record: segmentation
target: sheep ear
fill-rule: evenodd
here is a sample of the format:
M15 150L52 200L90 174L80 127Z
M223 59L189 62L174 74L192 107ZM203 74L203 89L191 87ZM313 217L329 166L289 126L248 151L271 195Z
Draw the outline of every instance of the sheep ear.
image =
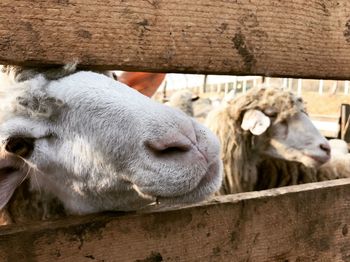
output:
M0 209L4 208L9 201L15 190L23 181L25 178L25 173L20 170L14 170L13 171L11 167L5 167L1 169L0 170Z
M260 135L264 133L270 125L271 123L270 118L265 115L265 114L258 110L249 110L244 113L244 114L241 126L242 129L247 131L248 130L254 135Z

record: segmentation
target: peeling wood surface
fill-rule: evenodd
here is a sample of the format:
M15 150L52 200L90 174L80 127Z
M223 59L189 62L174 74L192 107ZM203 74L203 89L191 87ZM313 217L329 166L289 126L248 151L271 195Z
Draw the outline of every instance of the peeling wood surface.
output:
M285 76L344 79L350 79L350 2L346 0L294 0L290 1L270 0L233 1L219 0L198 0L194 1L182 0L167 1L163 0L142 0L138 1L122 0L95 1L91 0L0 0L0 63L33 64L61 64L78 57L83 65L98 68L145 71L214 73L223 74Z
M344 179L250 193L246 193L221 197L213 201L200 205L177 209L148 210L141 214L119 214L109 213L23 226L13 226L3 227L0 231L0 261L140 261L257 261L350 261L350 179Z

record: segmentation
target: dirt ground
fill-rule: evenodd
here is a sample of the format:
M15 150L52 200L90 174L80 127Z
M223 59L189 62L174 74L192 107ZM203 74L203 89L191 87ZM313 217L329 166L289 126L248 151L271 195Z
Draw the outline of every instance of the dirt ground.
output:
M340 114L340 108L342 103L346 103L350 104L350 95L336 94L335 95L327 94L319 95L318 93L314 92L306 92L302 94L302 96L306 103L307 109L310 114L329 115L339 116Z

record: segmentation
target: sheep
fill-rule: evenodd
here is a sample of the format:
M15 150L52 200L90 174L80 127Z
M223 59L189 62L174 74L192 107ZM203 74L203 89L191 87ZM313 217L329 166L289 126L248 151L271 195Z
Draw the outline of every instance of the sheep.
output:
M329 139L329 143L331 147L331 157L329 161L320 167L317 171L317 180L322 181L342 178L346 178L350 177L350 155L348 151L348 144L344 140L338 139Z
M200 97L196 96L193 97L191 92L187 90L179 90L172 94L167 102L167 104L171 107L176 108L187 114L187 115L192 117L194 115L193 108L193 102L199 99L199 98Z
M317 167L329 160L330 156L330 147L327 141L314 126L308 117L302 99L295 96L291 93L275 88L252 88L245 94L238 96L234 99L222 104L221 107L209 113L205 123L218 137L222 145L221 156L224 167L224 181L220 193L227 194L254 190L259 187L258 172L259 166L271 166L271 162L281 159L300 162L307 167Z
M193 101L193 106L194 118L201 123L204 123L207 115L213 108L212 101L210 98L201 98L194 102Z
M0 179L0 209L7 207L10 212L14 213L13 198L17 195L21 200L21 186L40 195L48 195L61 204L65 214L86 214L109 210L127 211L140 209L157 200L164 204L200 202L218 190L222 180L222 164L220 160L220 147L218 139L205 127L183 113L154 101L121 83L102 74L86 71L75 71L74 66L68 65L62 68L49 69L25 68L10 66L3 66L0 75ZM42 216L47 211L41 210Z
M340 139L331 139L328 141L331 147L332 155L333 153L338 154L348 154L348 145L344 140Z
M205 122L205 119L208 113L220 104L219 99L217 98L201 98L198 96L194 95L188 90L179 90L171 95L170 99L165 99L166 105L176 108L180 110L190 116L195 118L198 122L203 123Z

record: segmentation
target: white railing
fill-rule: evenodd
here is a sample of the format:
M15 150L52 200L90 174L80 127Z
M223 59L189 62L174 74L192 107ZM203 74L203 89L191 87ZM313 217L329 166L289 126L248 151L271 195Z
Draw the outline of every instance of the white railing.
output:
M303 79L283 78L278 79L278 78L265 77L263 82L263 77L259 76L228 76L208 75L206 81L204 75L171 74L171 76L166 79L167 85L166 89L169 91L173 90L190 89L199 93L210 92L227 94L232 89L245 93L249 89L257 86L263 83L266 85L270 85L277 79L281 81L280 85L283 89L287 89L295 92L300 96L305 90ZM327 81L328 89L325 80L314 80L319 82L313 84L315 88L314 91L322 95L326 93L334 94L337 93L342 93L348 96L350 92L349 81L331 81L333 82ZM341 84L343 87L343 92L338 91ZM162 86L158 91L164 90ZM318 84L318 90L316 89Z

